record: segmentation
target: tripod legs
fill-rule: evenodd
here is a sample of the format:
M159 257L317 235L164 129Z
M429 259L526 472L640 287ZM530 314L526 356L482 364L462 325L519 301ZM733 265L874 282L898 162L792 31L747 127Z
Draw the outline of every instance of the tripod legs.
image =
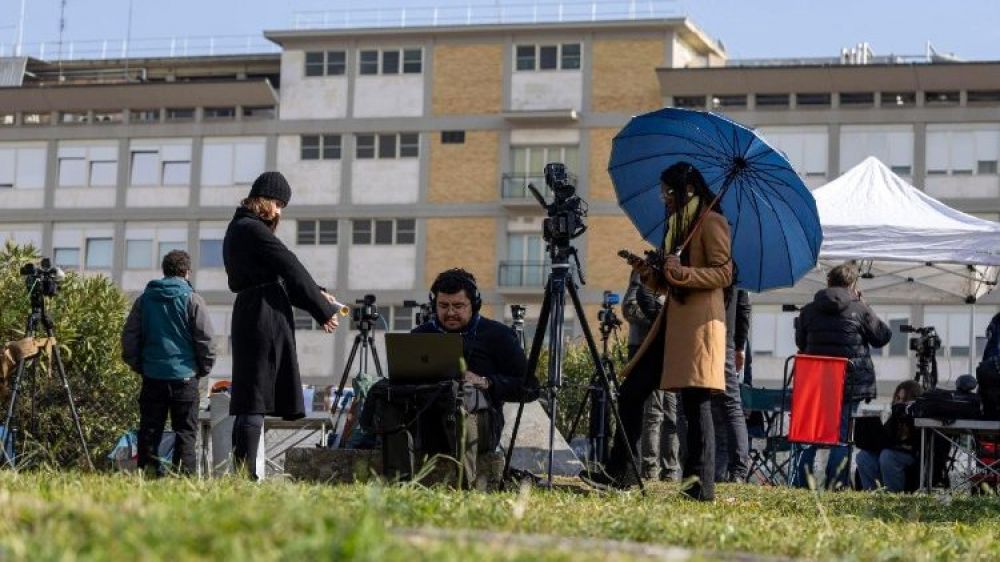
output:
M628 436L624 434L624 428L613 389L611 380L599 353L588 323L585 320L586 316L579 298L576 286L571 281L568 285L569 292L577 315L581 320L581 325L589 351L604 389L616 427L616 431L621 432L627 447L626 451L628 459L628 463L634 474L636 481L644 493L645 489L637 463L635 454Z
M6 415L4 422L3 451L4 463L11 468L16 468L13 456L14 452L16 432L12 428L12 424L15 408L21 388L22 377L25 370L26 360L22 358L18 363L13 380L13 384Z
M11 429L11 424L14 416L17 403L20 396L22 379L28 362L32 362L32 367L36 369L40 354L32 358L22 358L19 362L15 373L13 386L4 423L5 433L3 447L4 463L13 468L17 468L7 446L8 442L13 446L14 442L14 433ZM52 352L55 366L60 378L61 384L65 392L76 431L88 466L91 470L95 468L91 458L75 403L58 346L52 346ZM47 337L54 338L54 334L50 326L47 326Z
M351 350L336 392L336 402L332 405L337 414L333 422L333 430L337 431L345 409L340 406L344 390L359 349L361 352L361 369L367 369L367 359L370 355L373 359L378 377L382 379L383 373L379 357L374 342L374 338L365 330L361 330L355 337ZM343 440L343 432L338 432L337 441L331 446L338 447Z
M548 279L538 322L539 329L534 336L529 357L526 376L535 376L545 332L544 326L549 326L548 391L550 420L547 482L551 487L554 456L554 438L557 410L558 390L562 383L562 332L564 317L565 291L569 291L577 316L581 323L587 345L596 370L596 377L602 386L618 430L624 432L613 391L612 383L593 338L574 283L570 277L568 265L556 264ZM523 400L519 407L505 461L504 478L509 477L511 457L516 441L524 405ZM628 449L629 463L643 492L644 487L630 443Z

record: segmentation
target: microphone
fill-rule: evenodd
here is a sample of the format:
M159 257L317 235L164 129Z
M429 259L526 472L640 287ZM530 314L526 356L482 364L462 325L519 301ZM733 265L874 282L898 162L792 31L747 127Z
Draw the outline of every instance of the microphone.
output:
M332 304L337 310L340 315L345 317L349 315L351 311L350 307L348 305L341 303L337 301L333 301Z

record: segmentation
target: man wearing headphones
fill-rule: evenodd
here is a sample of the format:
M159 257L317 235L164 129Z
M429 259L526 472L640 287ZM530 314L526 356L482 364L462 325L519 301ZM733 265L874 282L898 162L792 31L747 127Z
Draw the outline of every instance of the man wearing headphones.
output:
M503 414L503 403L520 401L525 391L537 390L538 382L534 376L526 376L527 359L513 331L508 325L480 316L482 301L473 275L463 269L457 268L439 273L431 287L429 296L434 314L432 320L415 328L412 333L460 333L463 337L466 370L464 374L466 411L471 414L466 422L466 457L464 461L469 482L475 482L477 455L496 450L504 423Z

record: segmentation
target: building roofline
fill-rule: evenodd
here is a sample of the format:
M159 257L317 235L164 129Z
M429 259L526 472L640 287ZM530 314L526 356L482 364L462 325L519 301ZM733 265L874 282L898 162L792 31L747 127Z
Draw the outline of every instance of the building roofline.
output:
M662 67L655 69L662 95L687 95L804 92L940 91L963 90L1000 90L1000 61L976 61L969 62L879 64L848 65L844 64L778 66L729 66L680 68ZM995 70L983 72L991 67Z
M0 106L11 111L38 112L85 110L111 110L153 107L180 107L254 105L278 105L278 94L267 79L259 80L221 80L190 82L174 82L43 85L0 88Z
M269 40L284 47L289 43L316 40L397 37L412 37L442 35L465 36L487 33L502 33L562 31L575 30L598 31L627 31L677 29L686 39L693 40L699 48L724 57L724 51L717 43L685 17L675 18L651 18L631 20L603 20L593 21L486 24L397 27L376 27L287 30L266 30L262 33Z

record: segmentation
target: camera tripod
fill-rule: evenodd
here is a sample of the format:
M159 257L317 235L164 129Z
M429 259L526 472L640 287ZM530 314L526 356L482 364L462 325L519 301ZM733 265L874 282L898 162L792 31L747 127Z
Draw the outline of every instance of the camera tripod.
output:
M578 295L578 289L572 275L569 260L573 256L581 284L585 284L576 249L571 244L572 239L583 234L586 228L582 220L586 213L586 204L575 195L575 187L570 184L564 165L560 163L550 163L545 166L545 181L555 194L555 200L549 205L533 185L528 186L534 197L549 214L542 225L551 263L551 271L546 282L541 310L529 355L526 377L533 377L536 372L545 335L548 330L548 378L546 386L550 420L546 486L552 487L556 417L558 412L558 394L562 384L563 335L566 292L570 295L577 317L580 321L588 349L595 366L596 376L604 392L618 431L624 431L610 379L599 354ZM525 388L512 431L511 440L506 452L503 475L504 481L509 478L511 460L517 437L527 392ZM628 458L640 487L644 492L644 488L631 446L625 437Z
M588 399L590 403L590 414L588 438L590 447L588 460L593 464L602 464L606 462L610 453L611 437L611 412L609 406L609 394L605 392L599 373L595 371L566 438L570 442L575 435L578 426L587 408ZM611 396L617 396L617 387L615 369L609 349L609 341L611 334L617 330L621 323L609 306L604 310L599 327L602 341L602 350L600 362L611 383Z
M335 401L332 407L336 410L336 415L332 427L336 432L345 409L341 405L343 398L343 392L356 358L358 356L358 374L368 372L369 357L374 364L378 378L384 378L379 357L372 333L375 328L376 317L362 314L356 322L358 333L355 338L335 394ZM343 439L343 431L338 434L338 442L333 445L337 447ZM366 312L366 308L360 312Z
M3 446L3 463L16 470L13 451L18 429L12 426L19 399L25 373L30 367L33 393L37 390L37 374L41 357L41 350L32 356L22 356L18 361L12 384L9 402L4 424L5 432ZM49 342L55 342L54 323L46 312L45 301L40 285L32 285L30 296L32 309L26 323L25 338L34 338L41 326ZM92 471L94 467L87 445L59 349L57 344L51 347L52 357L64 389L75 427L88 466ZM34 410L34 396L32 399L30 427L35 428L37 423L36 414ZM8 452L8 442L11 450Z
M938 366L936 358L936 349L931 349L927 350L922 350L917 352L917 369L914 378L921 386L925 391L936 388L938 380Z

